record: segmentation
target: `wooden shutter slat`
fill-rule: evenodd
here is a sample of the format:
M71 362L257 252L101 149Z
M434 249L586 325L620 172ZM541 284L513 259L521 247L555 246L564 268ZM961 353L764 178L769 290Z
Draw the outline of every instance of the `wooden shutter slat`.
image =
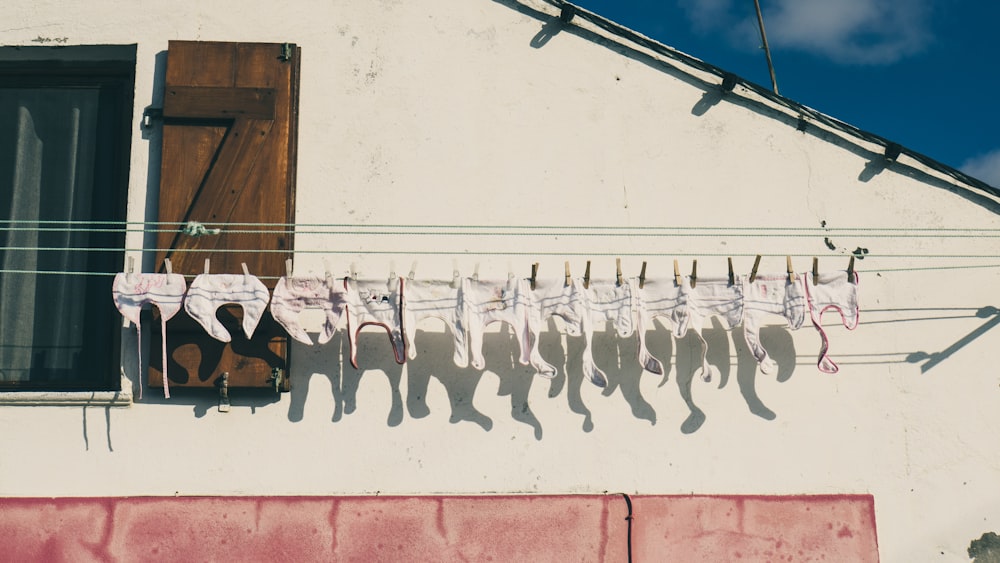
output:
M176 86L171 88L165 93L163 111L165 118L231 119L240 117L253 119L274 120L276 91L271 88L192 87Z

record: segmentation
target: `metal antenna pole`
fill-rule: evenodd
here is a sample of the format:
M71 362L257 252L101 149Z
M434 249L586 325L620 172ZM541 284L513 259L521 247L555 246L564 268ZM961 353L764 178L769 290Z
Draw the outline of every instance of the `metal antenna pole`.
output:
M758 22L764 50L772 84L772 88L775 94L779 94L778 90L774 68L767 39L759 0L754 0Z

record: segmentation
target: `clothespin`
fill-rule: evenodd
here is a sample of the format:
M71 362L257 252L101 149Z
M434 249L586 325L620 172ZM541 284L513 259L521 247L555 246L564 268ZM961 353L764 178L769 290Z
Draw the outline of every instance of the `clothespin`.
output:
M616 285L621 286L622 282L621 258L616 258Z
M412 281L415 277L415 272L417 265L417 261L415 261L411 264L411 268L408 275L408 279Z
M564 283L565 287L569 287L571 283L571 276L570 265L569 261L565 261L565 276Z
M788 281L794 283L797 278L795 274L793 269L792 260L790 256L786 256L786 270L788 277Z
M748 279L750 283L754 282L756 278L759 265L761 259L761 255L756 255L754 263Z
M244 262L245 263L241 263L241 265L243 272L245 276L249 277L250 275L247 264Z
M727 256L728 268L728 281L729 285L735 285L735 277L732 258Z
M691 286L692 288L696 287L697 277L697 259L693 260L691 275Z
M389 275L387 280L390 285L391 283L396 276L395 265L394 261L390 261L390 265L389 266L390 270Z
M164 265L165 271L167 275L167 284L170 285L171 283L172 266L170 258L164 258Z
M210 259L206 257L204 265L204 271L205 275L210 273Z
M584 278L584 288L589 289L590 282L591 264L590 259L586 263Z
M639 277L639 288L642 289L645 281L646 273L647 262L643 260Z
M286 278L287 279L293 278L293 263L291 258L285 260Z
M852 255L849 260L847 272L848 280L851 283L855 283L855 272L854 274L855 257Z
M683 283L682 277L680 273L678 261L674 260L673 262L674 278L675 283L679 288Z
M460 280L460 274L457 263L457 259L453 259L453 274L452 287L459 288Z
M127 259L126 274L126 279L131 283L133 277L134 267L134 258L130 255ZM127 318L123 316L123 328L129 328L131 321Z
M536 282L537 272L539 267L539 263L537 262L532 264L531 270L530 287L533 291L536 286Z
M477 282L479 281L479 274L480 264L481 263L477 262L474 265L474 269L472 279Z
M349 275L349 279L357 279L357 274L356 263L352 262L350 265Z
M819 278L818 269L818 257L813 257L812 266L812 271L813 285L818 285Z
M324 271L326 280L328 285L332 287L333 283L333 278L332 274L330 270L329 264L326 258L323 258L322 260L324 267Z

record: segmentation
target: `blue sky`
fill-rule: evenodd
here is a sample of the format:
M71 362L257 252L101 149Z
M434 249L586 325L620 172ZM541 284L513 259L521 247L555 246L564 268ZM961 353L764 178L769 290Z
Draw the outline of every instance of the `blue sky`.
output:
M795 101L886 138L1000 188L1000 43L996 32L1000 17L1000 2L993 0L760 0L780 93ZM570 0L580 6L677 49L769 88L770 81L752 0Z

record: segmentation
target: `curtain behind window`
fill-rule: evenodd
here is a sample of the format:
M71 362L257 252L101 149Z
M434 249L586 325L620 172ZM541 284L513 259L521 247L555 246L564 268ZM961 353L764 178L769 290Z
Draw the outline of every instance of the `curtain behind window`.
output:
M33 272L87 272L89 252L68 249L92 246L89 228L43 223L47 221L84 221L93 219L95 147L98 136L98 117L100 93L99 88L0 88L0 220L14 220L18 223L0 223L0 269L8 272L0 274L0 382L23 382L71 381L87 368L82 359L86 357L88 276L68 274L42 274ZM55 250L28 250L38 248Z

